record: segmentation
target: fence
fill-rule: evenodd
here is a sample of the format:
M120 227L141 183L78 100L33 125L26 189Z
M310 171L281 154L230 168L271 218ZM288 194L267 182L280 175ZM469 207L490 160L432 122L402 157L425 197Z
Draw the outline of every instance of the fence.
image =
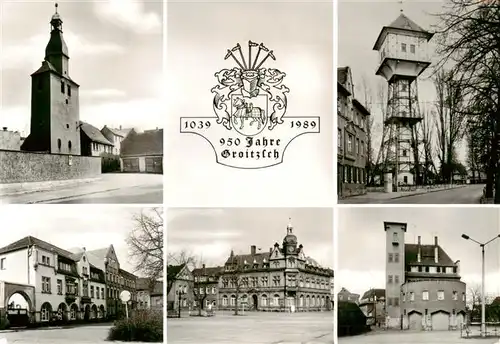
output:
M431 185L402 185L398 186L398 191L403 192L415 191L420 190L424 190L445 189L450 189L455 187L459 184L435 184ZM385 188L382 186L377 186L373 187L367 187L367 192L384 192Z

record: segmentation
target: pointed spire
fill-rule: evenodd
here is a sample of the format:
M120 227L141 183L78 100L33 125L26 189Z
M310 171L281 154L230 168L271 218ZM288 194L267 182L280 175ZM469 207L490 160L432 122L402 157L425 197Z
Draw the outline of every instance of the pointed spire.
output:
M292 234L293 227L291 221L291 217L289 217L289 222L287 228L287 234Z
M400 12L403 13L403 0L400 0L398 1L400 5Z
M58 4L56 1L55 6L55 14L58 14L57 9L58 11Z

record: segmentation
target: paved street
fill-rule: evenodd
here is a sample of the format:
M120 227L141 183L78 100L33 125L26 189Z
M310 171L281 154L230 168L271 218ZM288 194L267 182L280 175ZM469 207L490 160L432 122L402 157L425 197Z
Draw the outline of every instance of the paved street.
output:
M163 203L163 175L155 174L103 174L98 180L89 182L76 182L72 184L64 184L47 189L39 190L33 187L26 192L25 191L1 197L3 203L99 203L128 203L159 204Z
M473 344L481 343L482 344L489 344L498 343L498 338L472 339L460 338L460 331L438 331L418 332L404 331L406 332L385 331L350 337L343 337L338 339L339 344L389 344L393 343L398 344L445 344L449 343L458 344L462 343Z
M233 316L229 311L226 315L219 313L214 317L189 317L177 319L173 318L167 319L167 343L172 344L221 344L225 343L230 344L316 344L333 343L333 313L329 312L293 313L258 312L246 313L242 316Z
M339 202L342 204L479 204L480 198L482 195L484 185L480 184L474 184L452 189L438 191L392 199L381 199L373 195L368 194L366 197L360 197L348 198Z
M0 344L2 339L6 339L8 344L14 343L19 344L66 344L103 343L111 343L106 341L110 325L94 325L92 326L88 326L65 329L56 328L54 329L36 329L24 330L17 332L0 332Z

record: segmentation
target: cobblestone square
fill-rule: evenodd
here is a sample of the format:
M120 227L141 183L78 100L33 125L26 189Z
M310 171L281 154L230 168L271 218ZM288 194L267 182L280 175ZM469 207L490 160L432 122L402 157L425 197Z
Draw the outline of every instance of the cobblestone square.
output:
M73 344L86 343L110 343L106 341L108 333L111 326L107 325L96 325L94 326L86 326L71 328L47 328L23 330L15 332L0 332L0 344L2 339L6 339L8 344L14 343L19 344L31 344L35 343L40 344L48 344L69 343Z
M167 323L167 343L172 344L222 344L226 343L265 344L323 344L328 343L333 344L333 312L290 313L258 312L246 313L242 316L235 316L229 312L219 313L214 317L204 317L168 318Z

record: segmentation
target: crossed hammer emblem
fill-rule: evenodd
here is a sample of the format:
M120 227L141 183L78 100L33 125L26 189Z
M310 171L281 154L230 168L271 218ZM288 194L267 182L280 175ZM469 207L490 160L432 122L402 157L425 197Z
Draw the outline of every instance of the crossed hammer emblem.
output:
M226 55L224 59L226 60L230 57L232 57L242 70L258 70L267 59L270 58L276 60L272 50L270 50L262 43L258 44L249 40L248 45L249 49L248 62L246 61L239 43L234 47L232 49L228 49ZM258 50L254 60L252 62L252 48L255 48L258 47ZM258 60L262 50L267 53L259 63ZM241 62L236 58L235 53L238 51L241 58Z

